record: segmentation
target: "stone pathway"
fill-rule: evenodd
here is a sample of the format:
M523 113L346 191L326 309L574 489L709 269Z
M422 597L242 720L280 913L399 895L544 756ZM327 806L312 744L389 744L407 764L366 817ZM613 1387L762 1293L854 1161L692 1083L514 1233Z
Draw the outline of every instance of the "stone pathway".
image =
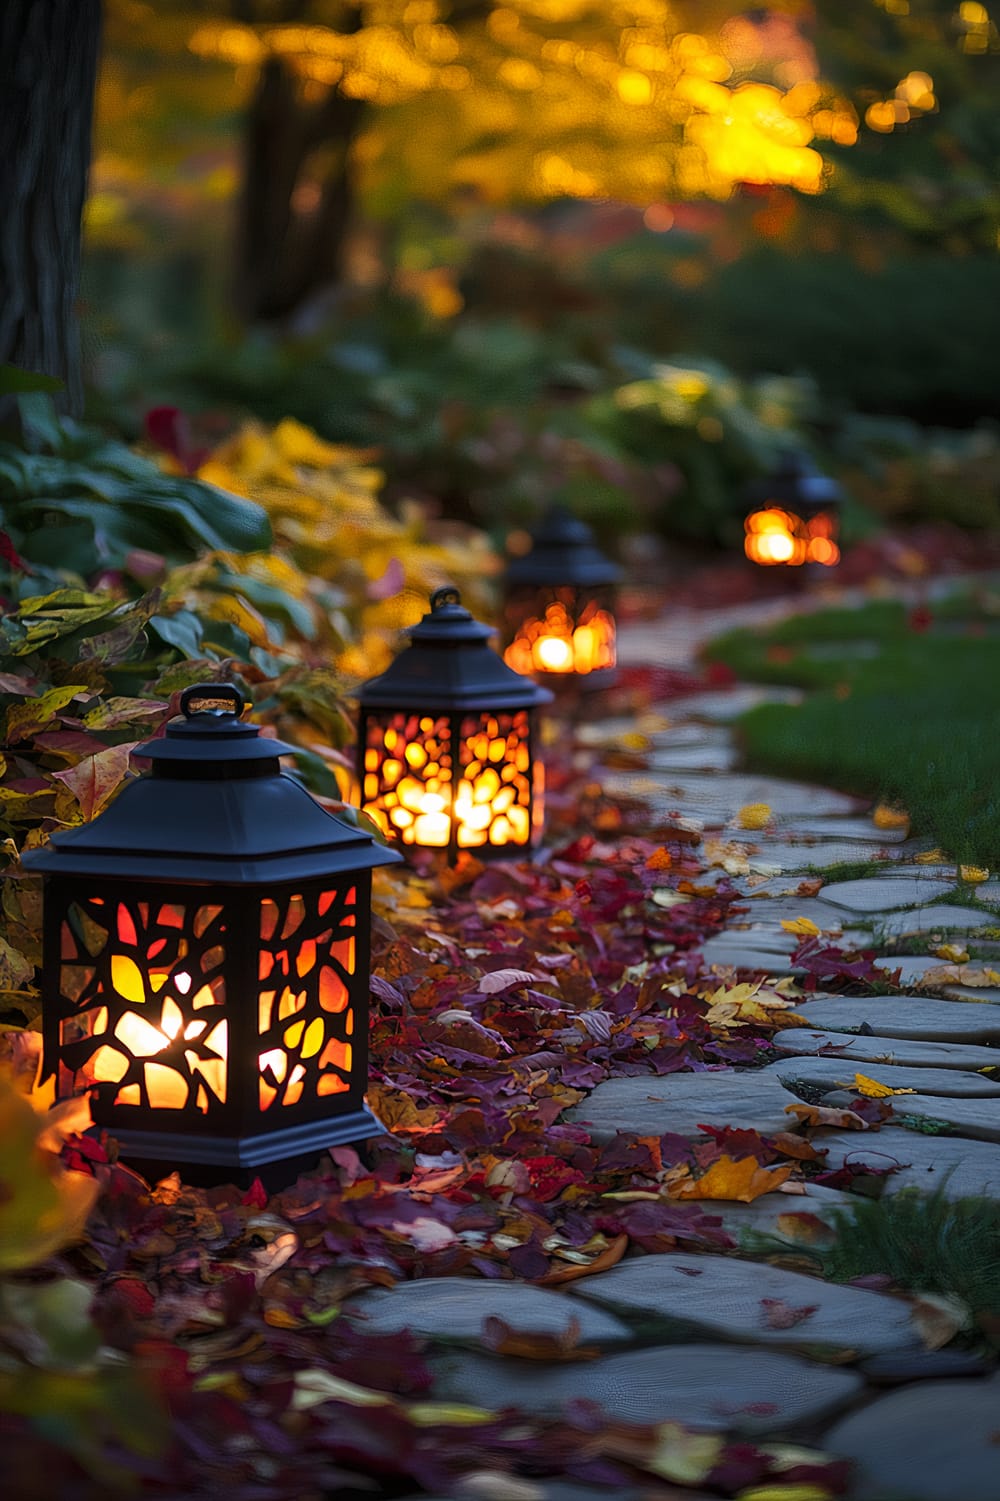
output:
M787 1131L789 1104L848 1102L856 1072L906 1093L893 1097L894 1120L877 1130L819 1129L810 1138L829 1166L894 1171L880 1182L883 1193L939 1189L950 1198L1000 1194L1000 986L966 986L954 971L940 984L923 978L946 962L932 951L948 940L975 947L977 933L1000 926L1000 880L965 886L954 867L920 864L921 843L900 829L878 830L864 804L839 792L742 772L728 723L756 703L797 701L791 690L741 686L673 701L649 717L647 770L607 773L607 789L649 796L656 814L676 813L697 830L743 897L726 930L702 944L701 963L723 983L800 974L791 957L800 940L781 927L782 920L808 917L839 947L875 948L887 975L898 970L907 994L851 997L818 993L795 1003L806 1025L786 1027L774 1037L774 1060L762 1068L612 1079L598 1086L566 1116L604 1142L620 1131L696 1135L703 1124ZM629 1256L615 1267L558 1291L469 1279L428 1280L358 1295L351 1310L381 1330L416 1329L430 1338L436 1397L490 1407L559 1411L582 1398L597 1403L618 1420L647 1423L672 1419L697 1429L800 1443L854 1462L847 1501L1000 1501L1000 1375L989 1361L970 1352L936 1349L915 1300L733 1256L673 1253ZM621 631L621 661L691 669L698 645L729 628L766 624L788 610L778 602L721 612L688 613ZM857 1198L809 1183L804 1194L770 1193L749 1204L701 1201L740 1245L751 1230L795 1247ZM661 1495L703 1501L697 1490L638 1488L632 1494L549 1480L511 1483L509 1501L579 1501ZM492 1355L482 1346L482 1323L492 1315L516 1329L566 1341L562 1360ZM587 733L591 744L614 747L636 723L603 721ZM767 803L773 814L761 831L739 828L738 813L748 803ZM860 879L824 881L826 867L871 861L873 873Z

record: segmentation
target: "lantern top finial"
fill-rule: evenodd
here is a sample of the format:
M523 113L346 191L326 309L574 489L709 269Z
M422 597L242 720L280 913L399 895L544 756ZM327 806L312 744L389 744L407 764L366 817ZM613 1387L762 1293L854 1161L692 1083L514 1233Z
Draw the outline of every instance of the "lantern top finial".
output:
M780 454L772 470L764 477L750 481L741 494L741 507L777 504L796 512L803 510L826 511L843 503L843 493L837 481L819 469L809 453L802 449L786 448Z
M47 848L25 854L24 865L42 873L166 879L248 885L362 869L396 861L400 857L351 821L325 811L301 784L282 772L279 757L298 752L296 747L261 734L259 726L241 718L248 701L233 684L208 683L187 688L180 698L181 713L168 723L164 734L136 747L135 754L153 762L153 773L129 780L112 803L90 823L54 834Z
M529 553L508 562L506 577L508 586L552 587L569 586L592 588L619 583L622 575L620 568L599 550L591 528L561 502L553 502L532 533L532 545Z
M441 587L431 595L429 612L407 632L410 642L383 674L361 685L358 696L362 710L382 706L400 707L415 704L434 711L523 708L551 701L552 694L507 666L488 644L494 628L475 619L461 603L460 592L452 585Z

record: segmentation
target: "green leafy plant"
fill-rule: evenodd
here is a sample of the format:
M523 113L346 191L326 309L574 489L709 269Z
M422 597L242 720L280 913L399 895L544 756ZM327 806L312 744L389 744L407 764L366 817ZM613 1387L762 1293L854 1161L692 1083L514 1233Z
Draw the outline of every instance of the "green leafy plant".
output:
M272 538L266 513L252 502L187 477L168 474L124 444L69 419L58 417L48 393L32 391L18 398L24 442L0 441L0 522L16 552L37 576L51 582L90 581L103 572L128 570L137 552L155 556L168 564L188 561L205 549L229 549L241 552L266 550Z
M836 1209L830 1218L831 1239L796 1247L796 1253L813 1261L819 1274L838 1283L876 1274L888 1276L900 1290L958 1297L974 1317L986 1316L982 1328L992 1342L1000 1345L996 1316L1000 1303L1000 1204L988 1197L950 1198L944 1185L930 1194L909 1187L876 1199L862 1198L848 1209ZM788 1245L754 1236L747 1246L756 1255L766 1250L787 1253Z

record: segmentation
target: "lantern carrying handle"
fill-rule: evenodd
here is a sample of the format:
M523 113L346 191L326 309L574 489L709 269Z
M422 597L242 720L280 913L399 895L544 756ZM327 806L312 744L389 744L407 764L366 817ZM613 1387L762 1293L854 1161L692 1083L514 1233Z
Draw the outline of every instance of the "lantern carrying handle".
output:
M449 605L461 605L461 593L454 585L447 585L439 588L432 593L430 597L431 610L435 612Z
M241 718L247 706L247 699L235 685L228 683L210 683L190 686L183 691L180 698L180 708L185 717L190 718L200 712L211 712L217 714L230 714L237 719Z

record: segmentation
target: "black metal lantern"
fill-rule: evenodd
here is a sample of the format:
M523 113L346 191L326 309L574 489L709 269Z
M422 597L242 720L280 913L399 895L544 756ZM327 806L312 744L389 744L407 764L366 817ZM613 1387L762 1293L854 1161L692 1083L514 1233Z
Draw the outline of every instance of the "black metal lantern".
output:
M612 682L616 663L616 594L622 571L597 548L590 528L562 505L553 505L533 535L531 550L510 562L506 571L503 611L504 661L516 671L534 676L554 686L571 681L583 686L602 687Z
M541 833L543 818L543 769L537 753L536 709L553 695L505 665L488 644L492 631L462 607L457 589L441 588L430 597L431 610L409 633L411 642L382 675L364 684L359 694L358 772L362 809L391 837L406 847L446 850L451 860L464 849L482 858L509 856L529 847Z
M246 700L231 684L188 688L164 736L137 747L153 770L127 784L113 804L89 825L53 836L50 847L24 856L24 866L45 876L43 987L43 1077L55 1075L57 1099L89 1091L95 1123L113 1132L126 1158L170 1162L221 1177L362 1139L381 1129L366 1106L371 869L400 858L361 830L325 812L299 783L281 771L278 757L296 750L241 719Z
M839 562L839 511L843 497L837 482L816 469L808 455L797 452L787 454L772 475L746 486L741 502L746 511L744 551L750 561L765 566L799 566L811 564L830 568Z

